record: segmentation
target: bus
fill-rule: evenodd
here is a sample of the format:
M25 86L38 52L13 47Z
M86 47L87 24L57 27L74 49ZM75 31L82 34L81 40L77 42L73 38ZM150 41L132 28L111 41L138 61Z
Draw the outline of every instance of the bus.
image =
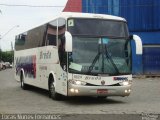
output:
M62 99L62 96L94 96L100 98L105 98L111 96L123 96L121 97L129 96L131 92L132 78L132 46L131 41L134 41L136 48L135 50L136 54L142 54L142 43L140 37L136 35L129 35L127 24L126 20L124 18L108 15L99 14L83 13L79 13L63 12L55 17L51 21L20 34L15 37L15 50L14 54L15 70L15 77L18 82L19 80L22 89L27 89L28 85L38 87L49 91L49 95L52 99L57 100Z

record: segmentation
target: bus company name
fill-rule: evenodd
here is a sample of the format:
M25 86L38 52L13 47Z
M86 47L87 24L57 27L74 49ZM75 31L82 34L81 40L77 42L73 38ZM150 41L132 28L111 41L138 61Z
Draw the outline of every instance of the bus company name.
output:
M86 80L101 80L101 77L97 76L96 77L92 76L85 76L84 80L85 79ZM82 75L74 75L73 78L76 79L83 79L83 75L82 77Z
M40 54L40 59L51 59L51 52L48 51L46 52L41 51Z
M101 77L98 76L94 77L90 76L86 76L85 79L86 80L101 80Z
M128 77L113 77L113 80L118 81L128 81Z

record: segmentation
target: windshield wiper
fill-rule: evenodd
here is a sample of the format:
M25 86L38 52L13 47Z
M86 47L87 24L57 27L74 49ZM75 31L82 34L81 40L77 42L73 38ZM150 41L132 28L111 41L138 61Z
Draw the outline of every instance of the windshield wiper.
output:
M109 53L107 48L105 44L105 50L106 54L105 54L107 59L110 60L111 63L116 71L117 74L119 74L119 71L112 58Z
M99 58L101 54L99 51L98 53L95 57L92 63L89 67L89 69L87 73L90 74L93 69L93 68L95 64Z

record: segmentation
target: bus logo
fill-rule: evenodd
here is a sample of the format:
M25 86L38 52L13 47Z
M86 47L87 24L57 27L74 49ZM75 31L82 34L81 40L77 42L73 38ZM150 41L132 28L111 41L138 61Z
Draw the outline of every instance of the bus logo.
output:
M105 81L103 79L101 82L102 85L105 85Z
M128 79L128 77L113 77L113 80L118 81L127 81Z

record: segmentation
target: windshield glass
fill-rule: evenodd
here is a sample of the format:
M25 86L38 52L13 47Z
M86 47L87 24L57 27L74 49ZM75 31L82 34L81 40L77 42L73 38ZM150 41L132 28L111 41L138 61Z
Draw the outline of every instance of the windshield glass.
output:
M86 74L90 74L94 75L100 74L115 75L126 74L130 74L131 72L131 53L130 42L127 40L129 37L127 26L126 22L124 21L109 20L99 19L69 18L67 22L68 26L67 28L70 33L72 34L73 38L73 49L72 53L69 53L69 72L73 73Z
M129 43L126 39L116 38L112 39L107 37L81 37L73 36L73 52L71 53L69 53L69 72L73 73L86 74L93 74L91 75L98 74L118 75L121 74L130 74L131 72L131 61L130 53L131 55L130 46L130 41Z
M76 35L77 36L81 35L86 36L101 36L116 37L127 38L129 36L126 22L122 21L109 20L97 19L90 19L70 18L68 21L68 31L70 31L72 35Z

